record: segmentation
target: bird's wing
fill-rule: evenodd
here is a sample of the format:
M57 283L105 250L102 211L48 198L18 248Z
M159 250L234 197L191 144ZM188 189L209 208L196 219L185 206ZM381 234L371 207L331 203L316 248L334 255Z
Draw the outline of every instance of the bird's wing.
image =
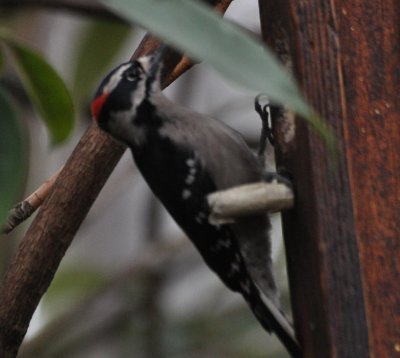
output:
M184 145L190 144L197 156L202 162L215 185L216 191L247 183L262 181L262 169L257 159L238 132L218 121L200 114L191 111L186 108L181 107L174 113L166 113L167 111L176 110L176 107L166 106L162 109L169 118L181 117L179 119L166 125L162 131L166 136L173 137L175 141ZM238 219L231 227L234 237L242 251L249 273L257 285L274 303L278 302L271 258L271 247L269 235L270 223L267 215L261 215ZM168 101L164 97L161 101Z

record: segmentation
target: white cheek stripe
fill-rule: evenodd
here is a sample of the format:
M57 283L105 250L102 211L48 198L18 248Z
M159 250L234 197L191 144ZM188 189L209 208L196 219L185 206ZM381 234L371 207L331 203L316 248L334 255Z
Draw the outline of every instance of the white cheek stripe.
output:
M113 90L114 90L117 85L121 79L122 78L122 74L125 70L131 66L131 64L124 64L126 65L122 65L111 77L109 81L105 87L103 89L103 93L109 93Z
M142 103L145 98L145 94L146 86L145 80L143 79L138 82L138 86L134 92L132 92L131 99L133 107L132 115L135 115L136 113L137 107Z

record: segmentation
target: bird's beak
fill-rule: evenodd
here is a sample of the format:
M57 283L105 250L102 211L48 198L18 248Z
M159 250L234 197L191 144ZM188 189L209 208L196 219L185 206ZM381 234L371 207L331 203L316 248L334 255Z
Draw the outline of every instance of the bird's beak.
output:
M148 72L149 76L149 77L156 78L157 76L163 61L163 56L164 58L167 48L167 46L163 44L152 54L150 62L150 68Z
M96 121L98 120L101 110L109 94L109 93L106 92L101 94L93 100L91 104L91 108L92 118Z

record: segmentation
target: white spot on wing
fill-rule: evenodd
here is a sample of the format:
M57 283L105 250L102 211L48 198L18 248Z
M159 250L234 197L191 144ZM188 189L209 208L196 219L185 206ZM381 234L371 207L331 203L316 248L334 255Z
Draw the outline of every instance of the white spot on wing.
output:
M188 199L191 195L191 191L187 189L184 189L182 192L182 197L184 200Z
M189 158L185 162L188 167L190 173L186 176L185 181L186 185L190 186L190 185L194 183L195 179L196 167L195 168L196 163L196 159L194 158ZM184 189L182 193L183 200L184 199L188 199L191 195L191 191L188 189ZM201 220L202 222L202 217L195 220L200 223Z
M195 175L197 170L195 169L197 168L193 167L189 169L189 174L191 175Z
M188 185L194 184L192 183L196 180L195 179L194 175L190 174L186 177L185 182Z
M195 159L191 158L189 159L187 159L186 162L187 166L192 167L196 166L195 165Z

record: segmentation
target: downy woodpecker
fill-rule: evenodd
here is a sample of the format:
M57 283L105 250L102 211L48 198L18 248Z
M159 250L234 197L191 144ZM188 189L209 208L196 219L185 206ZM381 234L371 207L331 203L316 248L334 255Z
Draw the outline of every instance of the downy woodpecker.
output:
M234 222L220 225L213 225L208 221L209 211L206 198L209 193L239 185L263 180L263 169L256 157L237 132L220 122L189 110L171 102L161 92L160 83L161 53L157 52L151 56L142 57L135 61L122 64L109 73L99 86L92 104L92 114L99 127L130 148L135 162L151 189L196 247L207 264L231 290L241 293L262 326L269 332L274 331L293 356L300 356L300 350L292 327L278 308L277 290L272 267L269 218L265 215L240 218Z

